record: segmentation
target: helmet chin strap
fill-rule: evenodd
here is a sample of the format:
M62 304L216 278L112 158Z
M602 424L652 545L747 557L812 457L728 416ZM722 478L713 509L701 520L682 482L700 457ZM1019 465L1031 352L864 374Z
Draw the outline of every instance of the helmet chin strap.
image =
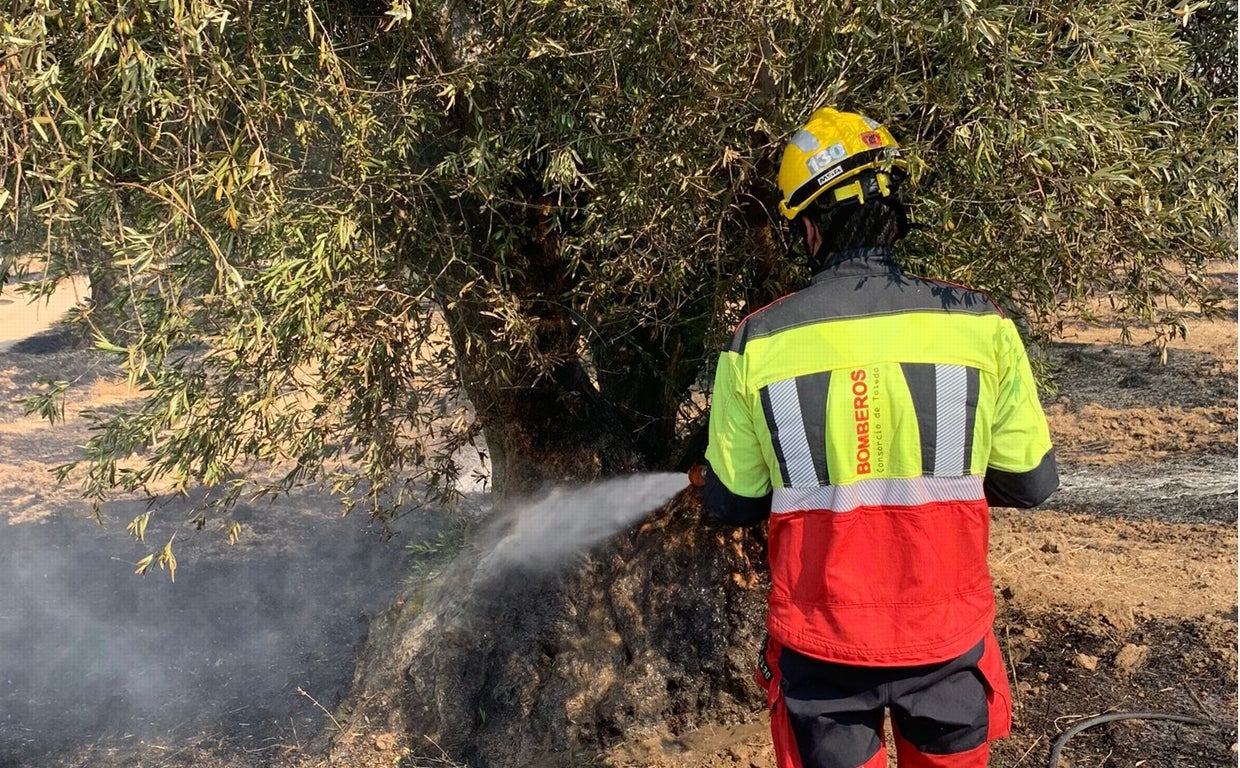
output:
M804 260L791 258L797 246L789 247L789 258L796 263L802 263L809 268L812 273L817 273L825 264L825 259L819 256L824 247L825 243L813 222L808 217L801 215L791 222L792 227L798 230L799 237L790 238L793 243L799 242L803 248Z

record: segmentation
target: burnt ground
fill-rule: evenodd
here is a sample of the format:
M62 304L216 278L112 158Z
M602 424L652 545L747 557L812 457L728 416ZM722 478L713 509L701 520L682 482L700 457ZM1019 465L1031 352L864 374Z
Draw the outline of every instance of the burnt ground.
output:
M352 665L370 615L391 600L409 567L404 544L426 539L442 521L409 518L398 539L386 542L360 520L337 520L335 507L307 491L267 508L243 509L250 530L237 547L228 547L219 531L182 532L181 566L175 587L159 574L143 579L130 575L133 561L148 550L128 539L123 524L142 507L124 499L105 507L105 528L90 521L73 488L55 485L46 470L70 458L87 433L76 410L106 406L129 395L108 377L103 359L54 330L0 354L0 602L0 711L0 767L305 768L329 764L315 734L341 735L363 745L348 765L451 766L451 760L402 759L401 739L332 710L352 679ZM1001 605L997 630L1008 657L1014 696L1015 733L995 747L992 766L1046 766L1051 743L1071 724L1100 713L1149 710L1199 716L1213 724L1196 726L1157 721L1125 721L1093 727L1070 740L1059 766L1086 768L1236 765L1236 324L1234 315L1222 321L1190 321L1188 341L1173 345L1163 365L1153 346L1120 344L1117 330L1103 323L1073 323L1049 352L1060 390L1045 401L1062 466L1063 488L1044 508L1033 512L995 510L991 562ZM582 757L582 765L622 768L724 768L772 765L764 711L741 722L697 729L632 732L608 750ZM13 402L42 376L78 381L67 424L52 431ZM178 499L168 499L155 540L181 525ZM1234 292L1234 264L1215 275ZM298 605L285 618L276 606Z
M108 407L130 396L124 384L111 379L107 358L82 346L75 332L57 327L0 352L0 766L97 766L262 764L296 751L325 727L352 682L353 661L367 635L368 620L391 602L408 570L407 544L431 537L443 521L432 515L398 521L395 538L363 517L341 518L337 504L305 488L273 503L241 503L233 517L244 526L241 540L231 546L215 519L202 530L186 521L195 499L163 494L157 498L146 544L137 542L124 530L131 519L148 508L143 499L120 499L104 504L97 523L73 483L58 486L49 470L72 459L88 434L79 410ZM48 379L73 381L65 425L53 428L24 412L20 402ZM134 575L134 563L175 534L180 565L175 582L158 569L146 577Z
M1235 644L1235 616L1210 616L1193 619L1149 618L1113 626L1107 619L1078 612L1045 611L1033 612L1007 605L1000 616L1013 684L1016 736L995 745L993 765L1045 765L1049 748L1059 733L1083 717L1109 712L1179 713L1212 721L1212 725L1196 726L1157 720L1129 720L1095 726L1070 739L1060 766L1222 766L1235 764L1235 654L1225 652Z

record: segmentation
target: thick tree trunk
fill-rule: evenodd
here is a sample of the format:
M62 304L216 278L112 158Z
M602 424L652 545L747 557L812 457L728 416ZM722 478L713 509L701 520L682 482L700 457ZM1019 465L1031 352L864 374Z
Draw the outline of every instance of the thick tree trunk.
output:
M687 490L633 531L621 535L581 562L554 574L511 570L491 579L478 577L479 552L465 553L434 583L407 597L372 624L369 646L358 668L353 695L341 711L351 724L332 746L336 758L348 760L352 750L372 748L364 729L400 733L414 753L446 754L475 768L579 765L637 729L665 727L676 733L707 724L739 721L763 705L752 675L763 632L765 581L763 543L757 534L703 524L696 490Z
M441 750L474 768L577 765L638 728L685 729L747 717L762 703L752 675L764 628L763 542L755 534L708 526L702 521L697 491L686 491L646 521L555 571L517 566L479 571L488 548L471 543L437 580L414 589L373 624L351 696L336 717L350 723L330 747L342 764L360 763L350 751L374 749L364 730L400 733L411 750L439 757ZM537 306L537 350L544 360L562 360L550 370L524 370L524 362L493 342L502 331L495 318L467 297L443 301L465 389L483 428L491 455L497 506L554 486L651 469L651 441L622 405L603 395L576 356L576 333L567 310L538 297L559 294L543 286L526 286L518 293ZM646 379L633 380L632 392L649 391Z
M118 326L122 313L114 307L125 286L119 276L104 264L88 270L88 278L91 289L90 314L92 322L102 330L111 331Z
M125 274L109 264L103 247L95 243L80 247L78 260L85 265L91 293L86 314L87 322L84 326L86 340L93 341L96 335L101 335L111 341L122 344L128 341L135 328L128 327L136 311L127 297L131 289Z
M502 498L526 495L553 484L586 482L605 475L624 474L648 468L646 457L637 446L629 429L614 407L604 402L580 364L572 361L561 366L554 375L525 388L504 388L491 385L470 387L469 393L483 427L492 459L494 491Z

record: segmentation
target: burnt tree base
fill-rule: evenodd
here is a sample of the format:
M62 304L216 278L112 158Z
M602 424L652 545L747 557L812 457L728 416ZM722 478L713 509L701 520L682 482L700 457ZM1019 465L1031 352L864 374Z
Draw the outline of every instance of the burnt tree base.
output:
M709 525L702 522L697 492L684 491L635 530L618 536L585 559L550 574L512 568L486 579L477 575L481 552L464 552L441 576L401 600L372 623L368 648L359 663L354 690L337 715L347 726L333 736L329 749L336 760L348 760L350 751L370 749L375 733L395 734L413 754L466 762L473 768L578 765L641 728L665 728L677 733L706 725L741 722L765 704L752 676L764 634L766 579L762 541L756 533Z

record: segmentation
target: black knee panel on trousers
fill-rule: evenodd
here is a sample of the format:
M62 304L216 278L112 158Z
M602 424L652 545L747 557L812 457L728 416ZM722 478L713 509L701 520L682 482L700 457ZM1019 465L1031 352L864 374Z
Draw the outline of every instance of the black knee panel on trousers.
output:
M969 751L986 743L989 720L986 685L978 664L984 650L981 643L955 660L930 665L889 668L862 667L826 662L782 648L779 655L780 689L802 764L807 768L855 768L868 762L881 748L884 709L890 708L894 727L899 737L924 754L948 755Z

